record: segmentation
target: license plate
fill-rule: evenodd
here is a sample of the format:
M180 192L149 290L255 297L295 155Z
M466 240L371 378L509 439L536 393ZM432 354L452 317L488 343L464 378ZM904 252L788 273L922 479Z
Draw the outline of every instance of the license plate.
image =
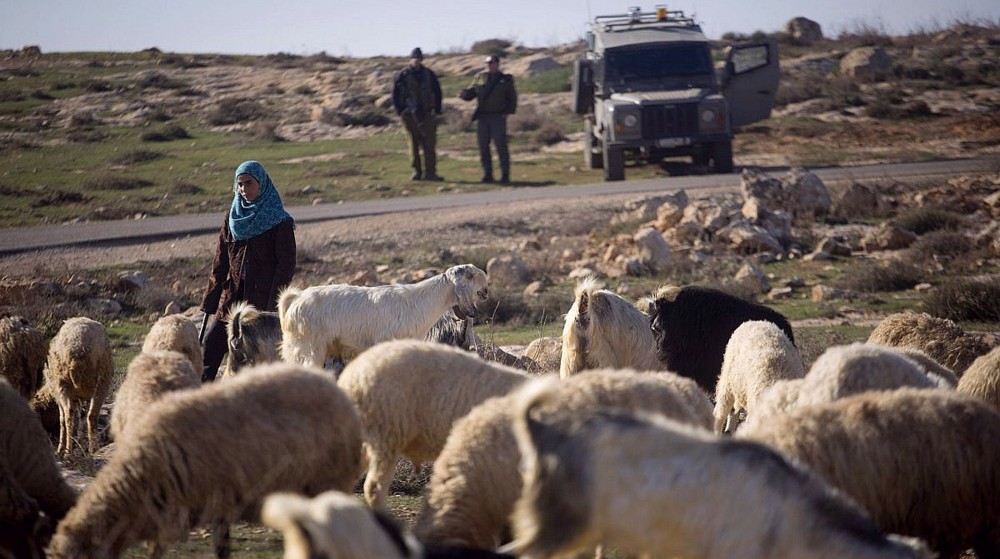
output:
M659 147L667 147L665 148L687 145L691 144L691 139L687 137L679 137L677 138L664 138L656 140L656 145Z

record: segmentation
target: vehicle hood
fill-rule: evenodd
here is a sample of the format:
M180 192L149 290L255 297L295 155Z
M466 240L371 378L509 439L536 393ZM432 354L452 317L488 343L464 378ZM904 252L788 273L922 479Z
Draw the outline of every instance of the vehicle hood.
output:
M615 93L610 96L610 100L632 103L641 105L650 104L675 103L682 102L697 102L712 94L712 90L708 88L691 88L679 90L640 92Z

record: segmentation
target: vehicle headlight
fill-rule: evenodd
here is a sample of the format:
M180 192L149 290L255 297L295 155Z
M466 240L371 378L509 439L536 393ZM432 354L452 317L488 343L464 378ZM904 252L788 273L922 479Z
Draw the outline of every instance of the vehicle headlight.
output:
M636 114L626 114L623 119L623 123L626 128L634 128L639 125L639 120Z
M717 105L708 105L699 107L700 131L706 133L725 132L727 121L724 107Z

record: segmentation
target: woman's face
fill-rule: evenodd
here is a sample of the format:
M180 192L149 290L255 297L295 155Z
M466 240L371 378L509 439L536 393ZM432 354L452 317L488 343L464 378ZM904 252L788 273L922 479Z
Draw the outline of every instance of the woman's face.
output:
M237 184L240 195L248 202L252 202L260 196L261 187L259 183L252 175L244 173L237 176Z

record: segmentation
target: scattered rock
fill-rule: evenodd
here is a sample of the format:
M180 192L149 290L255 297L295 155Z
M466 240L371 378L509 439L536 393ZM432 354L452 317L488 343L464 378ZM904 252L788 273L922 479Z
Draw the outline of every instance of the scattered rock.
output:
M531 272L521 258L514 254L507 254L491 258L487 263L486 271L491 285L511 286L516 285L526 285L532 281Z

